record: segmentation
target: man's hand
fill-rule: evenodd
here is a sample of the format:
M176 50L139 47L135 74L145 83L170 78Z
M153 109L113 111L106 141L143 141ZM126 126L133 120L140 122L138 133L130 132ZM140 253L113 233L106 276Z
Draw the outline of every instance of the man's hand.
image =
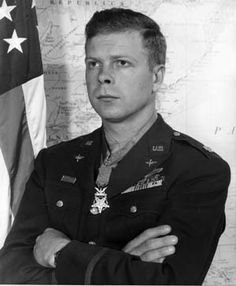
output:
M171 232L171 227L167 225L164 225L152 228L146 230L128 243L123 249L123 251L130 254L139 256L142 261L151 262L156 262L161 263L164 261L165 257L174 253L175 253L175 246L178 242L178 238L173 235L167 235Z
M51 228L47 228L42 234L37 237L33 252L35 260L41 265L45 267L55 268L54 256L56 252L63 248L65 246L70 242L70 239L63 233L55 229Z

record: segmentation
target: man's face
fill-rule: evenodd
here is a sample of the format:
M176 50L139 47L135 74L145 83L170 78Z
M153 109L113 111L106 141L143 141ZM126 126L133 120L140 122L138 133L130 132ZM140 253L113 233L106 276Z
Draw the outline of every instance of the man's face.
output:
M142 39L140 33L136 31L130 31L104 35L100 34L88 40L86 47L86 82L90 101L93 107L103 120L114 122L120 122L130 118L134 118L149 113L151 114L155 108L155 95L153 91L153 86L156 76L150 69L148 63L148 52L143 46Z

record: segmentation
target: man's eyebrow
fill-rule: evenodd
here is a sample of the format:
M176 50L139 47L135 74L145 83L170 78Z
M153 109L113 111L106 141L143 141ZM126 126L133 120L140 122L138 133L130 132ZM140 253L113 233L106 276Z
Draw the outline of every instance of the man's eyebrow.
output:
M100 60L98 58L94 57L85 57L85 61L90 60Z
M126 59L132 61L137 62L137 59L134 57L130 55L121 54L119 55L111 55L109 59L111 60ZM93 56L88 56L86 57L85 58L85 62L89 60L102 61L103 61L103 59L99 57Z
M116 55L109 57L113 60L122 59L120 58L125 59L129 59L135 61L137 60L132 56L130 55L119 54L121 55Z

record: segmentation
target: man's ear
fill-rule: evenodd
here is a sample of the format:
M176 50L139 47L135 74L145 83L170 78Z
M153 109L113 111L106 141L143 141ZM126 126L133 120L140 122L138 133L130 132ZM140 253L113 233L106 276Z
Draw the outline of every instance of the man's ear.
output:
M163 65L156 65L155 67L154 65L153 72L153 92L157 92L163 82L164 77L165 73L165 66Z

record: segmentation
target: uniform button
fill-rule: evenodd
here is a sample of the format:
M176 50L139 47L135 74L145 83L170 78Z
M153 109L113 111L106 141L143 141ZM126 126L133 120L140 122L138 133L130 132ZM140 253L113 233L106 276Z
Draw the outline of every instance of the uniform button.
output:
M56 202L56 206L59 207L63 207L64 204L62 200L59 200Z
M136 213L137 211L137 207L134 205L130 207L130 212L132 213Z
M174 133L174 136L180 136L181 135L180 132L174 131L173 135Z
M88 244L91 245L96 245L96 242L92 241L89 241Z

